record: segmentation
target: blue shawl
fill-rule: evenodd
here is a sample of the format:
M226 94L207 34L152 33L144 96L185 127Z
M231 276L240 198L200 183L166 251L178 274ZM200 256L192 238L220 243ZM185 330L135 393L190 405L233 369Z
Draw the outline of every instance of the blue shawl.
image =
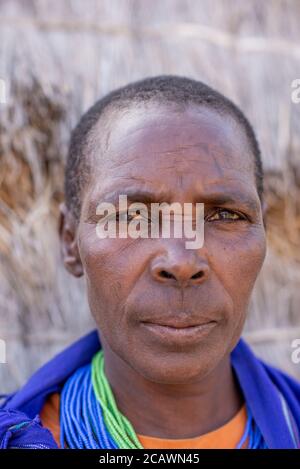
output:
M89 363L94 355L101 347L97 331L93 331L73 344L55 357L38 370L20 390L6 398L0 409L0 448L58 448L51 433L41 425L39 414L48 396L55 392L61 392L64 383L78 368ZM269 449L287 449L300 448L300 384L284 373L258 359L244 341L241 338L231 355L231 362L246 401L261 432Z

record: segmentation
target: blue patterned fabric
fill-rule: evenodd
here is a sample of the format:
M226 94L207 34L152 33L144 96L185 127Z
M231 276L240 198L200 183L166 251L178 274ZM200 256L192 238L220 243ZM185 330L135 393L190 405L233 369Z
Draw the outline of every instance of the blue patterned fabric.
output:
M38 414L33 420L29 418L25 414L19 411L11 410L0 410L0 449L14 448L16 449L23 448L30 449L56 449L57 446L50 431L42 427Z

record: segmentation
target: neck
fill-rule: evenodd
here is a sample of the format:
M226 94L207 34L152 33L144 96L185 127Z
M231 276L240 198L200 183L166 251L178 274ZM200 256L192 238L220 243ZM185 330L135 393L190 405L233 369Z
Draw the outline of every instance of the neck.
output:
M225 356L215 369L201 380L185 384L164 384L150 381L130 367L127 363L111 350L106 341L101 339L104 353L105 373L113 392L118 409L129 420L137 434L162 438L172 438L177 439L190 438L213 431L228 422L241 408L243 401L242 395L233 373L230 361L230 355Z

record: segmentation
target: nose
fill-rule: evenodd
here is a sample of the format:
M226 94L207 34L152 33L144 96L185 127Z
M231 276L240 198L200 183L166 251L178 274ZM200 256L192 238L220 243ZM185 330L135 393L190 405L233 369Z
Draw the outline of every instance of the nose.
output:
M194 285L198 285L206 281L209 275L209 266L206 260L194 251L184 250L185 251L168 253L152 260L151 271L152 278L156 281L170 285L176 286L181 288Z

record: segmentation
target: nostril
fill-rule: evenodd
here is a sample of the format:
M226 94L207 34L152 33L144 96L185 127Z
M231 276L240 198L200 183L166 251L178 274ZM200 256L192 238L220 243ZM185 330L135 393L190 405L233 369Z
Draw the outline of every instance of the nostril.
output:
M198 279L203 277L204 273L203 271L200 271L198 272L192 276L191 275L191 279Z
M163 271L159 271L161 272L159 273L161 277L168 279L176 279L174 275L164 270L161 270Z

